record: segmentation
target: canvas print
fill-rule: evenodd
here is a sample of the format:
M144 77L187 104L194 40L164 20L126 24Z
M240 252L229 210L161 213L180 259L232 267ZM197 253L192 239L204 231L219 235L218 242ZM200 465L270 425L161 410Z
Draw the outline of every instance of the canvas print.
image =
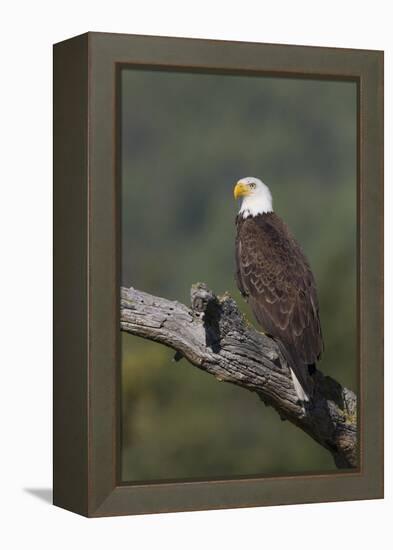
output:
M212 479L326 473L358 468L357 394L358 390L357 329L357 84L353 81L139 68L127 66L120 70L117 133L119 144L119 182L121 210L121 389L120 410L121 482Z

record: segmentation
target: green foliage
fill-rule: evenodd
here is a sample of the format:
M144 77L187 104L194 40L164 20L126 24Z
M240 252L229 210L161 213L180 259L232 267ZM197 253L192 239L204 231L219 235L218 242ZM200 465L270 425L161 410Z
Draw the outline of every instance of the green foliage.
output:
M321 369L356 391L356 84L346 82L257 77L224 76L153 71L123 70L122 83L122 284L188 303L191 283L204 280L216 293L231 292L252 323L252 316L237 291L234 279L234 219L238 206L233 202L232 189L236 180L247 175L260 176L272 189L275 209L286 221L309 257L318 285L326 350L321 365ZM208 477L325 470L334 468L329 455L305 435L260 403L257 397L239 388L218 381L185 363L173 364L171 350L124 334L122 338L123 477L128 480Z

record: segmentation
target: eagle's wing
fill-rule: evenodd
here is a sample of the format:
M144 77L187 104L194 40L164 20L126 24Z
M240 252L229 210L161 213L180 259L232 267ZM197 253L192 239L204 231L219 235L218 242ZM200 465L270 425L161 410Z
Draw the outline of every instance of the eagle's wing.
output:
M249 218L237 222L238 230L236 246L237 279L239 290L247 299L256 318L266 332L282 342L296 365L307 365L316 363L323 350L323 342L319 314L318 298L314 278L306 258L284 223L274 214L265 217Z

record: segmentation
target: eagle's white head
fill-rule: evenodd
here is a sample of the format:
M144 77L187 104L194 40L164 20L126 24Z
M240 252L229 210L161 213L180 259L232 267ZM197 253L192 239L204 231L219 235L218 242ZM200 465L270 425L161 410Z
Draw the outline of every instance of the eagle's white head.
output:
M259 214L267 213L273 211L272 195L268 187L260 179L253 177L246 177L239 180L234 187L234 196L236 200L240 197L243 198L239 214L244 218L257 216Z

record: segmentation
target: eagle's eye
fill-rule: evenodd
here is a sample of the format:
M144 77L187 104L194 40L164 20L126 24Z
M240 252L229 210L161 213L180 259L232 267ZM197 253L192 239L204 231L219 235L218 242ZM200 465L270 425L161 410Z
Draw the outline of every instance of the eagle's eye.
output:
M256 188L256 184L254 183L250 183L249 185L251 189L255 189Z

